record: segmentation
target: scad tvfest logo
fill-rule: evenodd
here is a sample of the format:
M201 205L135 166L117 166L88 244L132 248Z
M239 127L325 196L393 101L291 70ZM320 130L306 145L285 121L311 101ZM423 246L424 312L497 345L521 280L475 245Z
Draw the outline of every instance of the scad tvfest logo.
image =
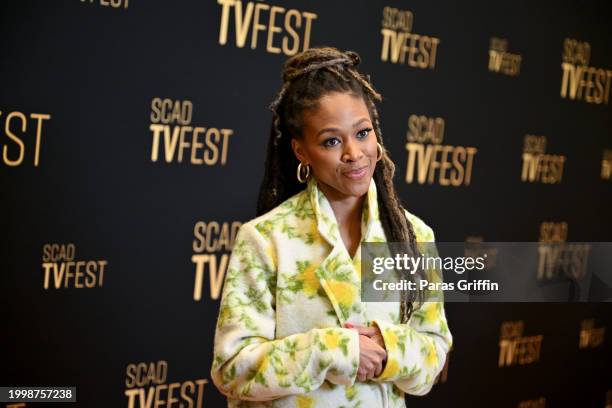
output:
M192 101L155 97L151 101L150 128L152 138L151 153L151 162L157 162L162 160L166 163L188 163L194 165L223 165L227 164L230 138L235 132L231 129L213 127L195 126L191 124L194 109Z
M410 115L408 119L408 129L406 137L407 163L405 178L406 183L410 184L416 181L419 184L432 184L457 187L470 185L472 177L474 158L478 150L476 147L447 145L443 144L445 133L445 120L440 117L429 117L422 115Z
M567 222L559 222L547 221L540 224L540 234L538 248L538 259L537 280L540 282L564 280L570 279L575 280L582 278L586 275L588 262L588 256L591 249L591 245L587 243L566 243L568 234L568 226Z
M48 243L43 245L42 263L43 275L43 289L66 289L70 288L83 289L99 287L103 287L108 260L102 259L90 260L92 259L76 259L76 245L73 243L62 244L56 243Z
M547 144L547 138L544 136L526 134L524 138L522 158L522 164L521 181L532 183L555 184L561 183L563 178L564 166L566 162L566 156L558 154L546 154Z
M589 66L591 55L591 47L590 43L570 38L566 38L563 43L563 47L561 68L562 72L560 94L561 98L595 104L609 104L610 88L612 77L612 70L599 67Z
M500 73L510 76L519 76L520 71L522 56L518 54L508 52L508 41L502 38L492 37L490 40L489 59L489 63L488 67L489 71Z
M414 14L409 10L402 10L392 7L384 7L382 12L381 31L382 38L381 51L381 61L397 64L405 64L410 67L421 69L435 69L438 46L440 42L439 38L431 36L419 34L412 32L414 21Z
M500 329L499 354L498 361L498 367L502 367L531 364L539 361L544 335L534 335L524 336L524 322L520 320L518 321L510 321L502 322Z
M125 393L128 408L143 408L166 407L199 408L203 407L204 395L204 387L208 383L208 379L185 380L168 383L168 362L164 360L154 362L147 362L131 363L126 366Z

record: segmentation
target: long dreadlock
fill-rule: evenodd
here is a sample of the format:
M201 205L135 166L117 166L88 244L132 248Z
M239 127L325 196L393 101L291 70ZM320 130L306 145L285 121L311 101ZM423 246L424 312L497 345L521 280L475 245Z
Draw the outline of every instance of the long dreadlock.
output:
M344 52L332 47L309 48L285 61L282 77L283 84L275 99L270 105L273 115L265 165L265 173L260 189L257 208L257 215L264 214L306 187L295 178L295 170L299 162L291 149L291 137L302 139L302 112L306 109L314 108L321 97L330 92L344 92L363 98L372 119L377 140L383 147L382 159L377 163L373 177L377 186L380 218L388 242L404 242L411 253L418 254L415 235L412 225L407 219L393 184L395 166L389 157L383 143L378 114L375 104L383 99L373 87L369 77L358 72L355 68L361 60L357 52L349 51ZM422 301L422 291L402 291L400 322L406 323L415 309L414 303L418 300L419 306Z

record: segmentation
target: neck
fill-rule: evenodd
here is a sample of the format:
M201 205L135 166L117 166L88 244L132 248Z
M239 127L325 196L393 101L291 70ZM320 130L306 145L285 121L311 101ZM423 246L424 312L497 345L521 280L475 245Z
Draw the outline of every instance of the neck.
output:
M360 223L364 202L368 193L361 196L347 196L339 193L334 189L319 181L319 188L328 200L333 211L339 226L350 224L352 222L356 222Z

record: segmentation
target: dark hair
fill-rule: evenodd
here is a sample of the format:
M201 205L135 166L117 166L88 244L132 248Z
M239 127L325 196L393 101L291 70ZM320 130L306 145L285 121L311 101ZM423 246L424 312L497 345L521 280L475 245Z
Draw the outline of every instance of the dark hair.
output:
M355 68L361 60L357 52L349 51L344 52L332 47L309 48L285 61L282 77L283 84L275 99L270 105L273 115L265 165L265 173L260 189L257 207L257 215L264 214L305 188L305 184L299 183L296 176L296 169L299 163L291 148L291 138L302 138L302 114L305 109L315 108L320 98L330 92L344 92L363 98L372 119L377 140L383 147L383 157L377 165L373 177L377 186L380 218L388 242L406 242L409 253L418 254L414 230L404 211L393 185L395 166L389 157L383 143L378 114L375 103L382 100L381 95L374 90L369 77L358 72ZM401 313L400 321L406 323L415 309L413 303L417 300L422 301L422 291L402 291Z

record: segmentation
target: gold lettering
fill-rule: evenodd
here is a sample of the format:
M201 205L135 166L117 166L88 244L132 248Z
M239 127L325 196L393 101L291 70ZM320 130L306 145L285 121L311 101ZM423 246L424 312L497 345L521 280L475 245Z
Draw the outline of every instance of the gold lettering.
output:
M400 32L384 27L381 30L382 37L381 56L381 61L385 62L389 60L393 63L405 63L409 66L424 69L435 69L437 47L440 41L438 38L420 35L415 33Z
M218 5L219 3L222 7L221 22L220 26L219 39L219 44L224 46L227 42L227 36L229 29L229 19L230 7L234 4L234 0L218 0Z
M285 13L285 8L277 6L273 6L270 11L270 17L268 29L268 35L267 39L266 48L267 52L275 54L279 54L281 51L281 49L273 46L273 39L274 33L278 33L282 31L281 28L275 25L275 19L277 13Z
M213 254L194 254L192 257L192 261L196 266L195 274L194 291L193 299L196 301L200 301L202 297L203 280L204 270L207 263L209 266L210 294L213 300L218 299L221 292L224 276L226 271L229 258L229 254L221 254L221 263L217 266L217 256Z
M300 29L301 25L301 15L296 9L290 9L285 16L285 26L289 36L285 36L282 41L282 50L285 55L291 56L297 54L299 47L299 36L297 32L293 29L291 22L292 19L295 19L295 27ZM293 40L293 44L291 48L288 45L290 36Z
M20 112L15 111L8 114L5 123L5 131L6 135L16 143L19 147L19 154L17 160L12 160L8 158L8 149L6 145L3 148L3 157L4 163L10 166L17 166L21 164L23 160L24 156L25 146L22 140L17 136L11 132L10 127L11 120L15 117L21 120L21 132L26 132L26 116Z
M315 13L291 9L287 10L279 6L272 6L266 3L249 1L243 6L242 0L218 0L221 10L219 38L219 45L226 45L228 41L228 34L233 27L235 34L235 40L237 48L244 48L250 33L250 48L255 50L258 46L259 33L267 31L265 46L266 51L273 54L283 53L290 56L296 54L299 50L301 41L302 49L306 50L309 46L313 23L317 17ZM281 37L281 47L274 46L274 35ZM231 28L231 20L230 15L234 9L234 24ZM277 25L277 17L284 22L284 25ZM299 34L297 30L302 28L303 19L303 33ZM267 17L262 14L269 10Z
M437 180L438 184L444 186L452 185L456 187L462 185L469 185L471 181L474 154L478 153L476 147L469 147L445 145L434 145L430 144L426 145L418 143L407 143L406 148L408 152L408 157L406 175L406 183L412 183L414 179L415 167L417 171L417 182L422 185L427 181L428 184L432 184ZM447 177L447 173L450 169L450 178ZM452 154L451 158L449 161L449 154ZM440 153L442 153L441 158L438 158Z
M253 12L254 7L254 3L250 2L247 5L246 14L243 20L242 11L242 2L238 0L235 4L235 15L236 37L236 44L238 48L243 48L245 44L248 31Z
M261 10L268 10L270 6L264 3L257 2L255 6L255 14L253 28L251 38L251 49L255 49L257 45L258 31L262 31L262 30L266 29L266 25L260 24L259 19Z

